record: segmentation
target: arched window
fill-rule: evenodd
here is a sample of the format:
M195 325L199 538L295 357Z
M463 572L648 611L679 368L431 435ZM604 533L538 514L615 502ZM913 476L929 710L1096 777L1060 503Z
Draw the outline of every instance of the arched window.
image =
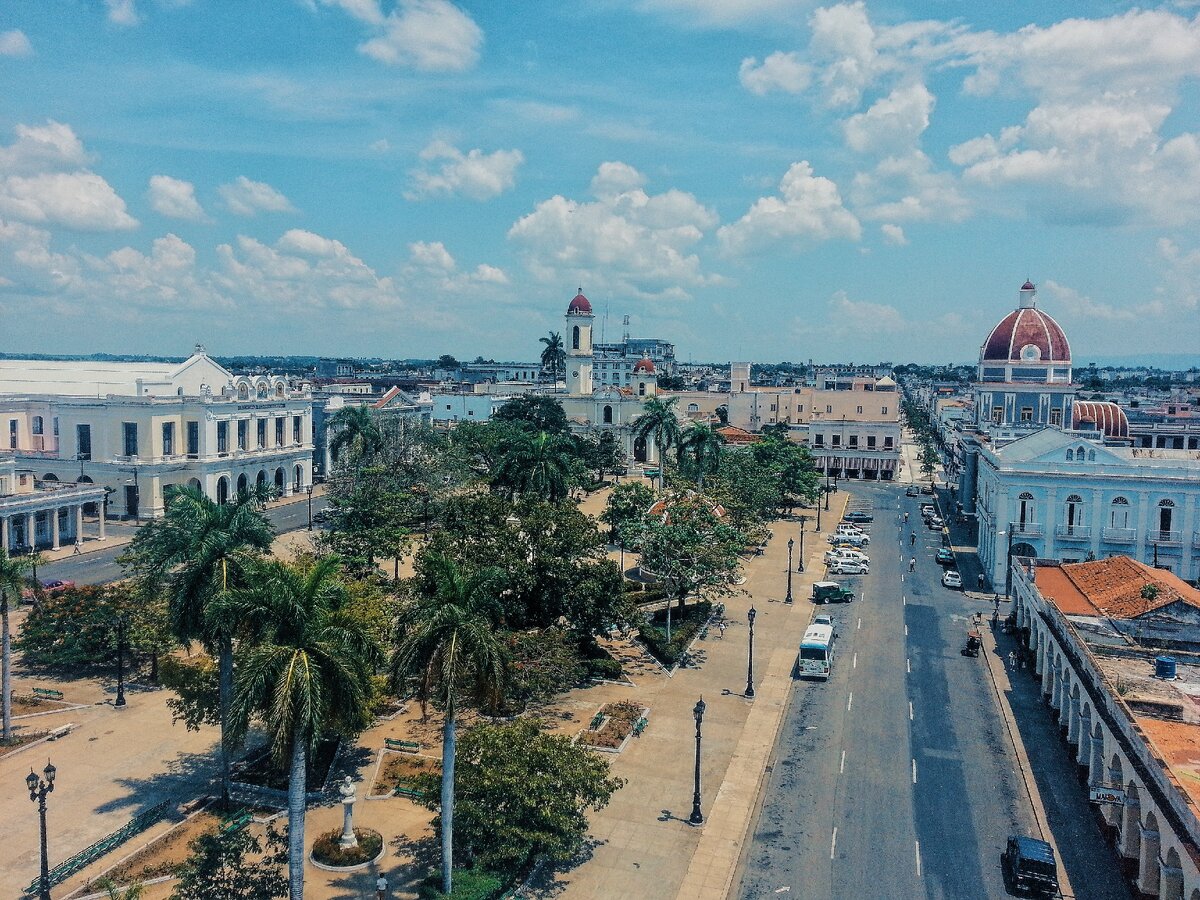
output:
M613 408L609 405L604 405L602 412L603 424L612 424L613 420Z
M1024 532L1026 525L1036 523L1036 508L1034 498L1032 494L1028 492L1023 492L1019 497L1019 512L1018 529Z
M1088 450L1088 461L1095 461L1096 455L1094 450Z
M1159 502L1158 507L1159 520L1158 524L1159 534L1159 540L1172 540L1171 534L1173 521L1173 513L1175 504L1170 499L1165 499Z
M1110 527L1115 528L1129 528L1130 507L1129 502L1124 496L1117 496L1111 501L1110 510Z
M238 386L237 392L239 400L245 400L249 399L249 387L244 382Z
M638 392L639 396L644 396L646 392L646 386L645 382L639 382L638 388Z
M699 412L699 407L697 403L688 403L687 410L688 414L695 414Z
M257 399L262 400L266 400L268 397L268 387L264 384L260 384L257 389Z
M280 382L276 384L275 393L276 398L284 398L285 394L285 388L284 383Z
M1074 451L1071 449L1066 449L1066 461L1074 461Z
M44 427L44 421L42 416L34 416L32 419L32 434L36 436L43 435Z
M1084 510L1082 498L1076 494L1072 494L1067 497L1065 502L1066 524L1068 534L1073 534L1075 528L1083 526L1083 510Z
M580 327L577 325L572 328L572 349L576 350L580 349Z

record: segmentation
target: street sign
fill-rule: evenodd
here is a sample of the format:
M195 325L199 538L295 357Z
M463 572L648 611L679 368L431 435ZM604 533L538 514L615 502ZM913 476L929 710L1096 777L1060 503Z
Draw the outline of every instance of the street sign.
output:
M1125 804L1125 792L1123 788L1119 787L1112 787L1104 785L1093 785L1089 791L1089 798L1091 802L1121 805Z

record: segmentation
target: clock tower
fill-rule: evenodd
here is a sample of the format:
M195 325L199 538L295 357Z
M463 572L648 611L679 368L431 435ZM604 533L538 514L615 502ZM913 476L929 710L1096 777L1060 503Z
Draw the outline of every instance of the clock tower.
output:
M565 338L566 350L566 379L567 394L571 396L590 396L593 392L593 354L592 335L594 316L591 305L580 289L569 305L565 316L566 322Z

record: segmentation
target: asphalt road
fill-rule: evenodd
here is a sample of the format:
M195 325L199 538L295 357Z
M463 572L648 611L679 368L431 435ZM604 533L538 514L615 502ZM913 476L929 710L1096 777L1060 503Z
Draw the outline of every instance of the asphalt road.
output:
M870 576L837 579L852 585L860 599L853 604L821 608L834 616L839 629L833 675L827 683L797 680L771 765L762 806L743 858L739 897L789 896L809 898L950 898L1006 896L999 859L1009 833L1037 834L1032 808L1014 759L984 659L961 655L971 615L992 609L940 584L942 569L933 561L940 535L923 528L917 508L929 497L906 498L901 485L854 485L855 501L873 505ZM1094 827L1062 836L1074 842L1066 862L1077 897L1126 898L1112 855ZM1049 781L1063 781L1080 818L1091 815L1062 749L1048 743L1042 765ZM918 540L913 548L898 517L907 509ZM907 572L909 556L917 556L917 571Z
M38 567L39 578L71 580L81 585L90 585L107 583L123 577L123 571L116 560L128 548L124 545L66 558ZM279 533L306 528L308 523L308 501L301 501L268 508L267 515ZM314 513L327 506L325 497L313 497L312 508Z

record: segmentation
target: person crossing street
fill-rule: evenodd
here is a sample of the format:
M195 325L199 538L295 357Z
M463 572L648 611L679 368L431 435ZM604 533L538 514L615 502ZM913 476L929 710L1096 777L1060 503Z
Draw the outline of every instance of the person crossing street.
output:
M909 571L910 573L915 571L916 561L915 557L911 557L909 565Z

